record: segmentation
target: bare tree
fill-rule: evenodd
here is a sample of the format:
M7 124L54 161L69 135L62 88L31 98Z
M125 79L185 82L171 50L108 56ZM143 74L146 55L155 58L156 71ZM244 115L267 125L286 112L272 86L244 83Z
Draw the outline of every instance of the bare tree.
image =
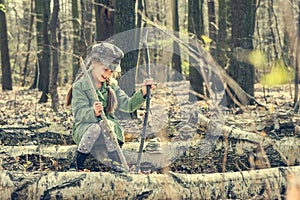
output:
M299 79L299 75L300 55L300 14L298 17L298 31L297 38L296 55L295 72L295 81L294 79L295 87L294 105L294 109L297 113L299 110L299 85L298 87ZM298 8L300 8L300 1L298 4Z
M188 3L188 14L189 12L188 21L188 32L195 34L193 35L199 39L200 39L200 36L204 33L202 9L203 7L203 0L189 0ZM191 89L200 94L204 94L203 79L203 77L201 76L199 71L195 68L197 64L194 59L191 56L189 59L190 66L189 69L189 80L192 88ZM195 98L199 99L199 97L194 95L190 93L190 100L194 100Z
M217 31L216 26L217 28L216 21L216 13L215 4L215 0L209 0L208 3L208 14L209 28L208 26L209 30L209 38L212 39L213 42L216 42L217 36ZM215 47L214 47L211 49L212 53L215 49ZM222 7L221 9L223 9Z
M52 64L51 77L50 85L49 90L51 96L52 102L52 108L56 113L58 110L59 102L57 90L57 85L59 66L59 52L58 54L59 45L57 29L57 24L59 24L58 16L59 10L59 0L54 0L53 9L53 11L50 23L51 39Z
M91 26L92 22L92 18L93 14L92 15L93 5L91 0L80 0L81 8L81 24L83 32L83 37L85 45L86 46L90 46L92 43L92 30Z
M136 28L135 19L136 16L135 11L135 5L136 1L130 0L123 0L121 1L116 1L115 10L114 30L115 34L119 33ZM122 68L122 72L125 73L136 67L137 63L137 51L131 51L133 52L126 53L124 58L122 61L121 66ZM120 85L128 95L130 95L134 92L135 88L135 80L133 79L128 79L121 84ZM132 34L128 40L130 42L135 40L136 35Z
M102 41L108 38L114 34L114 6L112 1L100 0L95 0L95 6L96 28L96 41Z
M8 46L7 27L5 14L6 10L4 2L4 0L0 0L0 39L1 55L2 75L2 90L12 90L12 81L11 72L10 59Z
M41 1L39 0L35 0L36 27L37 37L36 35L37 43L37 52L36 71L34 80L32 85L30 88L34 88L38 87L39 90L43 92L41 97L39 101L39 103L47 102L48 98L49 83L50 75L49 77L50 69L50 44L48 30L48 23L50 15L50 0L45 0Z
M83 56L85 52L86 48L84 37L83 27L79 16L79 12L78 1L76 0L72 0L72 15L73 21L72 19L73 25L73 53L74 55L72 59L73 59L73 81L79 69L80 68L78 56Z
M182 75L181 77L182 70L181 65L180 48L177 42L173 42L173 47L172 64L172 68L177 72L179 72L175 74L175 77L173 77L175 81L179 81L182 80ZM175 33L179 32L179 23L178 6L178 0L172 0L172 7L173 29L175 32ZM176 36L179 37L178 33Z
M32 35L34 20L34 13L33 15L34 7L33 9L34 4L34 0L31 0L30 3L30 11L29 9L30 16L28 28L28 33L27 48L27 52L25 57L25 61L24 65L23 72L22 86L25 86L26 82L26 78L28 75L28 68L30 55L30 51L33 38L33 33Z
M231 0L231 40L233 48L232 51L239 51L240 49L253 50L253 42L252 40L254 31L255 17L255 12L256 0L242 1L244 0ZM231 76L246 92L252 96L254 96L254 66L249 63L240 60L236 57L232 56L229 67L228 72ZM234 105L234 104L229 94L227 99L228 105ZM251 102L250 98L249 100L250 104ZM247 101L242 103L248 103Z
M218 17L219 15L218 30L216 46L216 59L220 65L224 68L227 66L228 59L227 56L227 49L229 48L229 44L227 36L227 25L228 5L226 0L219 0L219 12Z
M42 6L43 13L42 30L42 49L41 54L38 54L38 59L42 59L41 60L39 67L40 71L39 76L39 88L42 92L42 95L38 103L42 103L47 102L48 98L50 73L50 65L51 61L50 54L50 43L48 30L49 24L48 26L50 15L50 1L52 0L44 0L40 6Z

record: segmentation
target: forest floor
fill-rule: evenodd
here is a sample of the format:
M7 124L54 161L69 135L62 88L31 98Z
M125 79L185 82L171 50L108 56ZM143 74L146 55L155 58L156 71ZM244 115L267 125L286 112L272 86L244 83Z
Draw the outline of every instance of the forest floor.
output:
M12 146L42 146L60 146L75 145L72 138L72 124L73 120L70 108L63 106L68 87L59 88L60 106L59 112L55 113L51 107L51 101L41 104L37 103L41 93L35 90L18 87L12 91L0 92L0 161L3 169L8 170L37 171L35 170L67 171L71 161L70 159L58 159L40 154L22 154L14 157L1 150L3 147ZM220 108L224 113L219 116L224 125L246 131L255 133L261 136L270 138L275 141L300 139L300 131L298 127L300 121L300 115L293 111L292 86L288 85L283 85L264 90L262 86L257 84L255 88L255 99L266 106L252 105L247 107L243 110L237 107L228 109ZM198 127L184 126L182 122L187 122L195 110L199 111L208 118L214 115L215 110L210 106L210 102L200 101L193 103L188 102L189 85L187 81L159 84L153 93L151 101L150 126L148 130L148 140L159 137L160 140L167 142L190 139L194 140L204 138L205 131ZM192 174L197 173L208 173L254 169L249 154L232 152L228 149L213 147L211 151L202 156L201 147L191 145L187 152L180 156L166 168L175 172ZM120 120L125 132L126 142L139 142L139 136L141 132L143 123L144 107L137 111L137 119L128 118ZM259 167L258 160L253 164L258 168L299 165L299 159L295 158L287 163L281 154L269 146L264 149L269 161L266 167ZM109 171L110 169L93 158L89 158L85 166L92 171ZM158 169L158 173L166 169Z

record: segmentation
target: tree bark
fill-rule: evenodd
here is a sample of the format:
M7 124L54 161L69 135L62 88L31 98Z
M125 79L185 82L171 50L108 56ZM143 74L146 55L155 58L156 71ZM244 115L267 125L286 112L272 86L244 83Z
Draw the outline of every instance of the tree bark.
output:
M195 36L199 39L201 35L203 35L204 31L203 24L203 17L202 13L203 13L202 9L203 5L203 0L199 1L200 0L189 0L188 5L188 32L191 33L195 34ZM189 61L190 64L189 69L189 78L190 84L192 88L190 88L199 94L203 95L204 94L203 77L201 76L201 72L199 71L198 64L194 58L190 56ZM189 96L190 101L194 101L198 99L199 101L199 96L196 96L192 94L190 94L190 98ZM195 48L192 45L191 48Z
M93 26L92 28L93 20L93 15L94 5L92 0L83 0L85 1L81 1L82 7L83 8L84 8L82 13L84 17L81 18L85 21L84 24L84 36L86 45L89 46L93 44Z
M294 93L295 93L294 98L294 108L295 112L298 112L299 110L299 85L298 87L299 80L299 76L300 58L300 28L298 28L297 33L297 40L296 53L295 74L295 78L294 82L295 86ZM298 16L298 27L300 27L300 16ZM298 8L300 8L300 1L298 4Z
M74 53L73 60L72 70L73 72L73 82L75 79L77 74L80 67L79 56L85 56L86 54L86 47L84 38L83 27L79 15L78 1L76 0L72 0L72 14L73 22L72 20L73 30L73 36L74 34L73 41L73 55Z
M43 13L42 32L43 41L42 44L42 51L38 56L41 61L40 63L39 80L40 87L39 88L42 92L42 94L40 98L39 103L44 103L48 101L49 86L50 72L51 61L50 50L50 45L49 32L48 28L49 28L50 8L50 0L45 0L42 4Z
M231 0L231 25L232 23L231 39L233 47L232 51L237 53L231 59L229 69L228 67L228 72L232 77L246 92L252 96L254 96L254 66L239 59L240 50L249 50L249 51L253 50L253 41L252 41L254 30L255 16L255 12L256 0L247 1L247 3L241 0ZM227 101L228 105L234 105L232 98L228 94ZM249 99L249 103L253 103L253 100Z
M132 30L137 27L136 26L136 22L135 5L136 1L134 0L125 0L121 1L116 1L115 7L114 26L114 33L116 34L121 33L128 30ZM124 52L126 53L121 63L122 73L125 74L136 67L137 65L138 51L133 51L131 52ZM135 90L135 73L133 72L131 77L129 78L120 80L120 87L130 96L132 95ZM122 42L125 46L126 47L121 47L119 48L123 49L132 45L132 42L135 42L137 36L134 34L128 34L127 39L128 42ZM134 33L133 30L132 33Z
M30 3L30 9L28 14L30 18L29 20L28 29L28 33L27 48L27 52L25 57L25 61L23 71L23 77L21 86L25 86L26 84L26 78L28 75L28 67L30 55L30 51L33 38L32 35L33 35L32 33L34 21L34 13L33 15L34 9L34 0L31 0Z
M227 34L227 13L228 7L226 1L227 0L220 0L219 3L219 23L218 21L219 28L217 36L216 49L216 59L219 65L223 67L225 69L228 63L227 52L228 47L229 49Z
M217 39L217 32L216 15L215 2L214 0L210 0L207 2L208 6L208 13L209 29L209 38L211 38L213 43L215 43ZM215 46L215 44L211 50L214 56Z
M48 0L41 1L39 0L35 0L36 25L36 29L37 35L36 37L37 41L37 56L35 77L32 85L29 89L37 88L41 91L43 91L42 95L39 101L39 103L46 102L48 98L47 96L49 84L50 62L50 51L49 47L50 45L48 31L48 25L50 14L50 1Z
M110 37L114 34L114 5L112 5L112 1L96 0L95 3L96 22L96 41L103 41Z
M295 174L300 172L300 166L295 167L283 168L285 167L243 172L220 173L214 174L194 174L192 175L169 172L165 174L152 174L148 175L123 173L124 174L99 173L85 172L80 173L74 172L62 172L58 173L54 172L49 173L45 172L34 172L34 173L15 171L0 171L0 198L3 199L112 199L116 198L121 199L188 199L222 199L226 198L235 199L249 199L255 197L259 198L276 199L280 198L284 195L287 184L286 177L289 174Z
M173 44L173 48L172 63L172 67L175 71L175 73L173 76L172 80L176 81L180 81L183 79L182 76L181 59L180 52L180 48L177 42L174 41ZM173 23L172 23L175 36L178 37L179 37L179 25L178 6L178 0L172 0L172 18Z
M52 109L56 112L58 111L59 103L57 88L58 75L59 67L59 43L58 38L57 27L59 23L58 19L59 9L59 0L54 0L52 17L51 20L50 24L51 38L51 44L52 50L51 48L52 56L52 62L51 79L49 91L51 96L52 102Z
M12 84L11 69L9 51L8 45L7 28L6 19L5 15L6 9L4 2L4 0L0 0L1 9L0 10L0 44L1 52L2 78L2 90L12 90Z

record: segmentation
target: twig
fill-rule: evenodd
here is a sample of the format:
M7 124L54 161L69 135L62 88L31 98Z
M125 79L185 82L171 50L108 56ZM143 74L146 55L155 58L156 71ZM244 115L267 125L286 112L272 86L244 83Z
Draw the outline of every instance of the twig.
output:
M96 5L104 8L108 10L109 11L113 12L116 10L114 8L108 7L108 6L101 3L98 3L94 2L94 5Z
M222 171L223 173L226 172L227 154L228 156L228 145L229 147L228 135L231 133L229 133L223 136L224 140L224 155L222 165Z

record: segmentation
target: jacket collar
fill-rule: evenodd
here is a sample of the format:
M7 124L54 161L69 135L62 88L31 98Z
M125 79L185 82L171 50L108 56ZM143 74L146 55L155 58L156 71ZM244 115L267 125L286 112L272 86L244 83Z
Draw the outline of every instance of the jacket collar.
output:
M84 76L82 78L82 89L85 91L93 89L91 88L89 80ZM107 91L108 86L106 82L103 82L102 86L98 91L97 89L97 93L101 100L102 98L103 100L105 99L103 95L102 96L102 91L103 93L106 89ZM88 75L90 76L91 80L93 80L92 76L91 73L90 71ZM95 81L92 81L94 88L96 88L96 86L94 82Z

